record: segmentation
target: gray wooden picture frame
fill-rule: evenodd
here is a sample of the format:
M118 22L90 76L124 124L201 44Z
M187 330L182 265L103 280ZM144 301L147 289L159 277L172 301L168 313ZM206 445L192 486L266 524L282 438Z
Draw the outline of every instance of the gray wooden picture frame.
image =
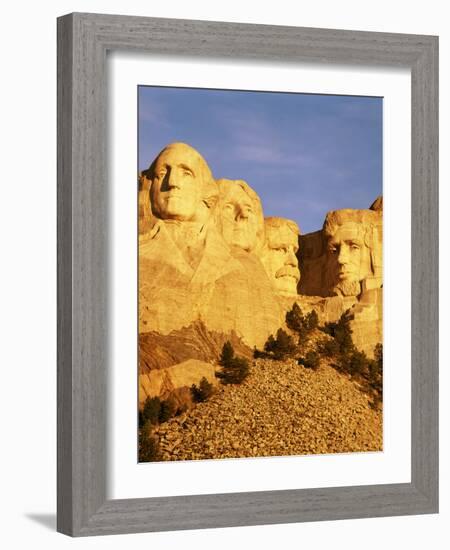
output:
M58 428L57 531L74 536L204 528L433 513L438 512L438 37L426 36L167 19L75 13L58 18ZM412 77L412 366L411 483L134 499L108 500L106 462L108 350L108 191L106 145L106 53L112 50L133 50L140 53L240 58L278 61L400 66L410 68Z

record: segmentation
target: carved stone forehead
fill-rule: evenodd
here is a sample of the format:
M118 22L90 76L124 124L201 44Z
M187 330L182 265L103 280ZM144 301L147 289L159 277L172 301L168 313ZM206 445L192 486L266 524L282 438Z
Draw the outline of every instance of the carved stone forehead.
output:
M285 218L279 217L267 217L264 221L265 229L267 234L272 236L279 235L286 235L286 238L290 239L294 238L296 241L300 233L300 229L295 221Z
M340 241L357 240L364 241L365 230L364 226L353 221L349 221L342 224L343 225L336 226L334 233L329 237L330 240L335 242Z
M230 185L223 195L221 193L221 198L226 201L230 200L234 200L240 204L246 204L252 206L254 205L254 201L240 186L234 185Z
M376 226L381 227L382 221L382 217L380 212L370 210L342 209L343 210L332 211L327 214L323 227L324 236L329 239L331 237L337 232L339 228L344 226L351 227L355 226L361 228L362 233L370 232Z
M260 207L261 203L259 197L255 191L243 180L239 180L219 179L217 182L219 189L220 198L223 199L229 198L231 196L238 198L244 199L246 198L251 201L254 205Z
M175 143L168 146L160 152L155 161L156 166L162 164L160 163L168 162L176 164L185 164L193 168L205 168L209 169L205 160L193 147L183 143Z
M293 230L290 226L286 224L278 226L271 226L266 224L265 229L266 237L269 247L274 248L281 246L291 245L297 248L298 244L298 233L293 231Z

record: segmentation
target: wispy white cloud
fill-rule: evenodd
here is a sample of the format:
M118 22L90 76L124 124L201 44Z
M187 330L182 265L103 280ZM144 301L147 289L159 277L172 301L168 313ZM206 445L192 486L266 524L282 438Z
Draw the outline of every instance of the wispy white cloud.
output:
M218 112L213 113L216 119L220 119L223 130L228 136L232 156L238 160L246 162L255 162L259 164L279 166L281 167L310 165L313 159L296 148L296 144L291 142L290 137L281 135L267 116L253 112L244 114L241 110L230 108L222 109Z

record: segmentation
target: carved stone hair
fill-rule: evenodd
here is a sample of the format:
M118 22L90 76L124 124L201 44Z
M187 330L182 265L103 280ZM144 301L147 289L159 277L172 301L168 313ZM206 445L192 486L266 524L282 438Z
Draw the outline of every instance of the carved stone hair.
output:
M381 218L380 213L372 210L367 210L341 209L343 210L332 211L327 213L323 226L323 233L326 239L330 238L334 235L338 228L346 223L356 223L361 227L365 245L370 248L372 244L373 227L381 225Z
M264 219L266 229L269 228L279 228L287 226L296 236L300 235L300 230L296 222L292 220L286 218L278 217L268 217Z

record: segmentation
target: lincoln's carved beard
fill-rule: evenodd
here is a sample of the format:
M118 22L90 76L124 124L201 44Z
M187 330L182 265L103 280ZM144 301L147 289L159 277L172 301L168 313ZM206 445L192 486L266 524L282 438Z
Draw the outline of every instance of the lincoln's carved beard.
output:
M328 239L327 244L327 258L326 277L329 282L328 287L332 295L347 296L359 296L361 293L361 281L365 279L371 272L371 266L370 251L366 243L365 228L354 222L349 221L339 226Z
M353 280L349 280L347 281L339 281L334 287L332 292L336 295L341 296L358 296L361 292L361 282Z

